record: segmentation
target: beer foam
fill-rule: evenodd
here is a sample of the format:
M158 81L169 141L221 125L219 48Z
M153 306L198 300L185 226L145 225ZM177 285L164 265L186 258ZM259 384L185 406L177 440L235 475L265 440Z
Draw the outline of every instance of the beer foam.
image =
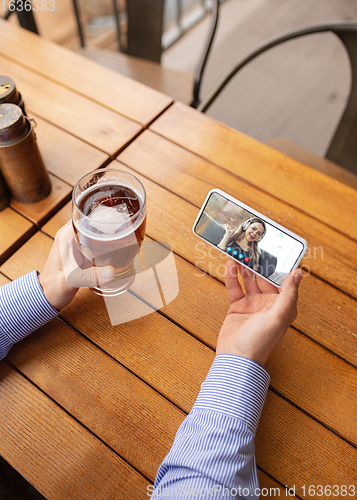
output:
M92 221L91 217L95 212L97 210L105 208L114 211L122 205L118 205L115 207L108 207L104 205L100 205L93 210L91 214L86 215L82 218L73 218L73 223L79 232L90 238L102 239L106 241L115 240L119 238L124 238L137 229L146 217L146 210L141 210L140 216L135 216L134 220L128 215L127 208L124 203L127 218L125 222L121 219L121 222L114 221L114 225L109 227L112 229L107 233L102 232L102 228L98 228L102 235L96 231L94 234L92 226L96 229ZM97 186L94 186L83 192L78 198L76 204L80 205L82 199L90 193L90 192L95 190ZM144 203L142 196L132 187L129 188L134 191L140 202L140 207L142 207ZM88 200L83 209L83 214L90 210L91 200ZM94 220L94 223L103 226L103 221ZM113 184L117 184L120 186L121 184L113 182ZM111 194L109 189L108 191L108 196ZM113 226L119 223L119 226L113 227ZM118 217L119 218L123 213L122 211ZM116 217L116 214L111 214L115 217ZM111 222L108 221L108 227ZM118 230L120 226L120 232Z
M127 227L127 223L131 219L125 204L122 204L115 207L109 207L102 205L95 208L92 213L88 216L90 220L90 225L103 233L109 235L113 235L120 229L124 229L123 226Z

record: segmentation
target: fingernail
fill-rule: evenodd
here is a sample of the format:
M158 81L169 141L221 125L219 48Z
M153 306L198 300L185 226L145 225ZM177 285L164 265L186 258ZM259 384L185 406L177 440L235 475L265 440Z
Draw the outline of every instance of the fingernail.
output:
M294 280L298 285L303 277L303 274L301 270L299 270L295 273L294 278Z
M104 279L108 279L112 277L112 269L110 267L106 267L102 270L101 275L101 277Z

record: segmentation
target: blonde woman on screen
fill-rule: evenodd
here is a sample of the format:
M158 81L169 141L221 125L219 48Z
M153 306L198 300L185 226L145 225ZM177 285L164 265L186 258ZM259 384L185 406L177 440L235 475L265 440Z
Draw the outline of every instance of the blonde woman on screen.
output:
M257 271L259 266L260 249L258 243L262 240L266 233L266 226L264 222L258 218L253 217L241 224L238 229L233 229L227 224L222 224L226 232L219 244L217 246L235 258L242 261L251 268Z

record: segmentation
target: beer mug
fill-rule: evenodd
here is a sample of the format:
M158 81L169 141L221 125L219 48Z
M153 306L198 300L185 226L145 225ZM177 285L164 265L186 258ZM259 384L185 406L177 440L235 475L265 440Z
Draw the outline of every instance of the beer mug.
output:
M146 195L144 187L138 179L129 173L112 168L106 168L93 171L81 178L74 188L72 199L72 221L76 242L83 258L80 267L101 267L110 265L115 268L115 277L111 282L104 286L92 288L95 293L105 296L114 296L125 292L133 283L135 279L134 259L140 250L145 235L146 223Z

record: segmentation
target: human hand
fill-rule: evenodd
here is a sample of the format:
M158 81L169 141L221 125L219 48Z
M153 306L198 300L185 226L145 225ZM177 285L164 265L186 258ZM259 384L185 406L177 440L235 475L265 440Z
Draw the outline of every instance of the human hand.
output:
M222 225L226 232L225 237L232 237L232 236L236 230L237 229L231 228L231 226L227 223L223 223Z
M230 307L221 329L218 337L216 354L233 354L248 358L264 366L271 352L283 337L287 329L296 318L297 312L298 287L303 275L301 270L294 270L286 277L279 292L278 288L248 270L230 258L226 264L225 279ZM245 294L238 280L238 268L242 276Z
M80 287L87 287L102 286L110 282L115 277L115 270L112 266L98 267L93 267L82 269L80 267L83 263L83 257L78 248L75 239L71 221L70 221L58 231L43 270L39 276L39 281L42 288L47 299L55 309L60 310L69 304L72 300Z

